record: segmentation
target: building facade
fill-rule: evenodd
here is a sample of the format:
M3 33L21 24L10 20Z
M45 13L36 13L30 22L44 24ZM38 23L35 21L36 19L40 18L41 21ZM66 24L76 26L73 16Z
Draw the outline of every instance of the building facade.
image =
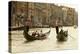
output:
M12 15L11 20L11 24L12 28L14 25L15 27L18 26L24 26L24 20L28 19L26 18L31 18L31 23L32 27L44 27L49 26L54 27L56 24L56 20L58 20L59 27L60 26L70 26L71 24L71 26L75 24L77 24L77 19L78 21L77 17L77 13L74 8L67 7L63 6L58 6L54 4L45 3L41 3L27 2L12 2L11 10L12 8L11 13L11 17Z

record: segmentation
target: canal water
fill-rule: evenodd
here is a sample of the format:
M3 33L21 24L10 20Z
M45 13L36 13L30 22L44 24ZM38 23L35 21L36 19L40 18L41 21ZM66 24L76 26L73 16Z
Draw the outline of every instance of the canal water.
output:
M55 28L51 28L51 31L48 37L46 38L48 39L42 40L37 40L30 42L25 42L26 40L23 35L23 30L21 31L12 31L11 34L12 32L11 39L12 39L11 46L11 50L13 53L17 53L20 52L18 53L25 52L30 52L39 51L37 52L42 51L46 51L59 50L73 49L77 49L78 47L78 32L76 27L76 29L73 27L65 27L62 29L67 30L68 30L68 35L69 33L68 40L64 42L58 42L56 38L56 32ZM32 28L32 30L31 28L29 33L37 30L38 31L40 31L42 29L42 30L44 33L50 30L50 28Z

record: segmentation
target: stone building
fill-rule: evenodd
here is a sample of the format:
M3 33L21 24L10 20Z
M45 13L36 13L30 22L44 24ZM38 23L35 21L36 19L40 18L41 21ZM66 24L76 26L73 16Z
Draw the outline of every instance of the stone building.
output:
M11 23L12 27L15 26L15 27L18 26L19 27L20 26L24 26L24 20L28 19L26 18L31 18L31 22L32 28L34 26L39 27L50 26L54 27L56 23L56 20L58 20L59 25L62 26L63 25L64 26L73 25L75 21L75 24L77 24L77 11L76 13L74 8L73 8L62 6L58 6L54 4L45 3L41 3L29 2L18 2L14 1L16 2L12 2L11 11L11 17L12 15L11 19Z

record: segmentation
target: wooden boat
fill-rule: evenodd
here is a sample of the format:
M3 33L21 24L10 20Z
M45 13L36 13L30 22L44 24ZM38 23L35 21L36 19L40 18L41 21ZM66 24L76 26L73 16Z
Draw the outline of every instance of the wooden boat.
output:
M63 31L63 33L59 32L57 35L57 40L60 41L66 41L68 38L68 31Z
M24 31L24 38L29 41L36 40L41 40L46 39L49 34L50 34L50 29L49 31L43 34L38 34L40 35L34 36L29 34Z

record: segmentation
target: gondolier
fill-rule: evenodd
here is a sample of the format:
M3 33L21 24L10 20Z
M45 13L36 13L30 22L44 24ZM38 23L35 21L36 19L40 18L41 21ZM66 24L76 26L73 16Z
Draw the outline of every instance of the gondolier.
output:
M58 20L56 20L56 27L55 25L56 30L56 34L60 33L59 32Z
M24 29L27 33L28 32L31 25L31 18L30 17L28 18L24 21Z

